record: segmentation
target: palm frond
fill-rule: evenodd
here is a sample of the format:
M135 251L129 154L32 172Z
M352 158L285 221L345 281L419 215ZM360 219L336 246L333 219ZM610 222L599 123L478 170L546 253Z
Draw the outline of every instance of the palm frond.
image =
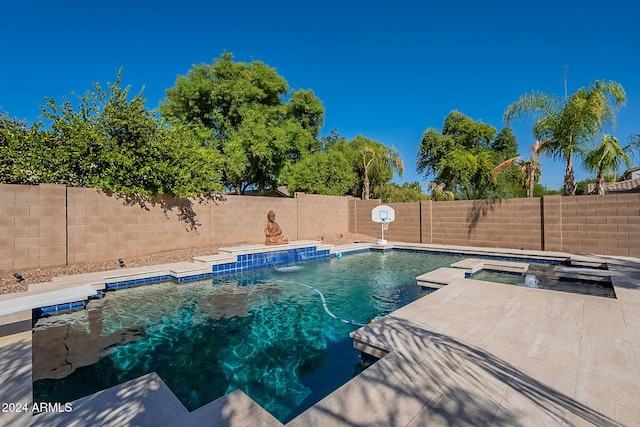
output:
M631 160L625 149L619 145L617 138L614 136L605 134L596 148L588 153L585 158L585 165L588 170L597 172L601 170L605 173L617 174L622 164L631 165Z
M497 174L510 170L516 163L521 157L517 156L506 160L500 163L492 169L491 173L493 182L497 184Z

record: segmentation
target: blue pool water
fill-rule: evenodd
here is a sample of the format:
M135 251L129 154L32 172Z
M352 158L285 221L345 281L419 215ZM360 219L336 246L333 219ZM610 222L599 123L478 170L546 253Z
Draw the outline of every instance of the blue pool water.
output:
M416 284L416 276L459 260L456 256L420 254L394 251L365 253L299 264L303 268L284 271L268 268L184 284L162 283L109 292L104 299L92 302L87 309L40 319L34 328L33 341L34 401L68 402L155 371L189 410L194 410L236 389L243 391L282 422L287 422L346 382L361 371L359 355L348 335L358 327L334 319L325 312L319 294L297 282L311 285L323 293L329 308L337 317L358 323L367 323L376 316L383 316L425 295Z

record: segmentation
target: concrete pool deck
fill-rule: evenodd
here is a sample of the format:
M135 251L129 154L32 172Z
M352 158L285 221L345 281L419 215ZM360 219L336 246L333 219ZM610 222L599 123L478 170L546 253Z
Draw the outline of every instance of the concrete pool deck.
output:
M290 422L286 426L335 425L407 426L442 425L591 425L634 426L640 419L640 407L637 403L640 395L640 259L593 256L580 258L587 263L607 262L617 299L581 295L464 279L455 280L437 291L353 333L352 337L359 346L386 356L337 390ZM155 374L149 374L132 381L75 401L71 412L49 412L34 416L29 412L0 412L0 425L179 425L278 426L282 425L241 392L235 392L189 413ZM5 333L0 333L0 403L31 403L31 331L18 332L31 318L31 313L23 311L2 317ZM547 257L568 258L569 254L528 251L507 251L446 246L448 250L461 253L517 254L529 258ZM442 250L441 245L395 244L403 248ZM363 245L333 248L332 252L363 249ZM78 286L77 277L68 286Z

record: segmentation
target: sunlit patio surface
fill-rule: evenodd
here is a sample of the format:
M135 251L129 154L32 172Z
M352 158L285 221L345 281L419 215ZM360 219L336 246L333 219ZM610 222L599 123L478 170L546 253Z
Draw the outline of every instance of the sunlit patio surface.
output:
M457 278L433 293L351 334L355 345L370 354L383 357L355 378L291 421L286 426L441 426L506 426L577 425L634 426L640 418L640 259L592 256L579 258L606 262L611 273L616 299L505 285L469 279ZM0 411L0 425L73 425L280 426L279 422L240 391L236 391L189 413L157 375L153 373L73 402L70 411L51 411L32 416L31 351L31 309L0 316L0 402L26 405L29 411ZM510 251L526 257L548 256L571 257L567 254L531 251ZM406 247L441 249L445 246L414 244L401 244ZM75 277L68 282L68 287L77 287L81 278ZM56 289L65 288L64 281L56 281ZM458 248L474 252L484 251L480 248ZM490 249L484 253L500 254L500 250ZM333 247L332 252L345 251L343 247ZM4 304L14 296L1 296Z

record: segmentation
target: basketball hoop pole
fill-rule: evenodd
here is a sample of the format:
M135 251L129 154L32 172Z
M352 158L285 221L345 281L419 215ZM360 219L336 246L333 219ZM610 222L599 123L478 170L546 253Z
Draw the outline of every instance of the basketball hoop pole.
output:
M381 232L382 236L381 239L382 241L386 240L384 238L384 233L385 219L382 219L381 223L382 233Z

